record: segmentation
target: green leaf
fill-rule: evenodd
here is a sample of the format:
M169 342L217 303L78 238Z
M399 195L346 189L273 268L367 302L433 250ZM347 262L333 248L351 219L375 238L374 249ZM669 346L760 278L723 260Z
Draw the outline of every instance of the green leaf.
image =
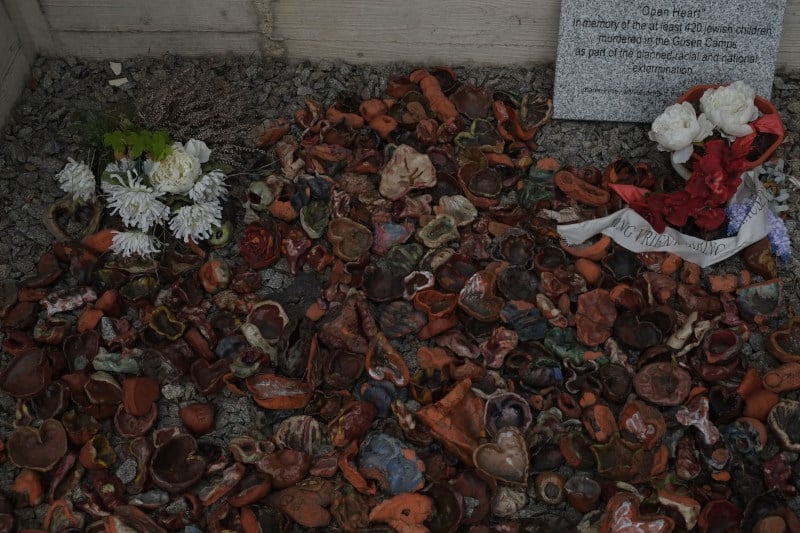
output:
M103 146L110 146L115 152L120 153L124 153L126 148L126 141L124 133L121 131L117 130L113 132L107 133L103 137Z
M161 160L172 153L172 140L166 132L160 131L156 131L152 133L150 152L151 156L154 161Z
M129 152L128 154L131 159L136 159L142 155L146 151L148 144L148 139L147 132L138 133L133 131L128 131L126 137L126 142L129 148Z

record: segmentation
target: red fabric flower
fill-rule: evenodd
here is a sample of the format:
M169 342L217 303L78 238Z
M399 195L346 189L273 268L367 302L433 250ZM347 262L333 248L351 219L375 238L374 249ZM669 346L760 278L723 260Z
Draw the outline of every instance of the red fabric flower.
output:
M695 165L685 189L693 198L707 204L718 206L725 204L734 194L741 183L741 175L746 169L746 156L751 148L754 136L740 137L730 146L722 139L709 140L705 145L706 152Z
M240 250L242 257L250 267L257 270L262 269L278 261L281 255L280 245L280 241L270 229L259 224L253 223L246 227L244 236L240 243Z
M629 202L629 207L636 211L641 216L651 225L656 232L661 233L665 230L666 225L663 217L661 207L655 203L651 204L648 197L644 202L637 202L635 201Z
M726 216L724 208L707 205L703 205L694 211L693 215L695 223L699 228L707 230L714 230L720 227L725 220Z
M688 218L697 207L698 202L692 198L688 192L683 190L670 193L659 193L653 194L648 197L648 202L654 209L658 209L661 213L664 219L671 225L677 227L682 227L687 223Z

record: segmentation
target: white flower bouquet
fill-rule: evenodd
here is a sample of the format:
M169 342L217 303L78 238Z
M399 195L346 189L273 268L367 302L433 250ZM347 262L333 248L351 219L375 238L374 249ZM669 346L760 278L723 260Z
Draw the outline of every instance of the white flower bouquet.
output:
M659 150L671 152L671 162L676 171L687 180L692 171L684 165L700 152L702 153L705 140L712 137L722 138L732 144L739 139L741 145L753 145L746 157L748 168L755 168L771 157L784 138L784 129L776 108L768 101L756 95L755 90L743 81L737 81L729 85L702 85L691 88L654 120L648 137L657 143Z
M100 188L111 214L120 216L125 229L113 233L111 251L126 257L136 255L145 257L160 252L163 237L168 235L167 228L177 240L196 243L209 239L215 231L222 227L222 202L227 194L226 175L218 169L203 171L203 165L209 162L211 151L203 141L191 139L184 144L177 142L171 144L165 133L137 132L115 132L106 136L106 143L113 146L117 160L107 165L101 177ZM71 160L56 176L59 184L75 201L89 203L95 201L97 180L88 165Z

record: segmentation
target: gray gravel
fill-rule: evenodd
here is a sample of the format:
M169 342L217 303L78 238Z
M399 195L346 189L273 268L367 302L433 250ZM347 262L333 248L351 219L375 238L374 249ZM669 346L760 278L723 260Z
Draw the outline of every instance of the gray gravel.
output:
M361 98L383 96L388 73L409 72L413 65L356 66L328 61L293 63L236 58L194 59L167 57L159 60L145 59L123 61L123 74L132 80L121 88L110 87L107 80L114 77L107 63L72 59L38 58L33 70L34 82L25 90L3 132L0 147L0 279L21 279L27 275L53 240L41 222L47 206L62 195L53 178L69 158L85 159L76 125L85 111L101 111L129 102L137 91L136 73L159 70L170 71L191 66L209 68L252 98L248 105L254 126L267 117L291 117L307 97L331 104L341 91L349 91ZM537 156L551 156L568 165L604 167L618 157L651 162L657 172L667 172L667 156L657 151L655 145L647 139L648 124L552 121L539 132ZM534 92L551 95L554 71L551 65L533 68L456 68L460 80L520 94ZM775 78L773 96L787 130L786 141L776 154L786 160L788 173L800 176L800 72L779 72ZM225 393L217 401L220 415L215 435L235 435L255 426L258 420L252 401ZM174 386L164 392L173 403L161 407L159 426L176 422L178 403L198 397L192 386ZM6 439L12 429L14 402L6 396L0 396L0 439ZM781 274L787 277L789 303L800 311L791 272L800 272L800 262L796 258L790 265L781 265ZM751 341L752 358L763 368L776 364L763 352L763 337L757 333ZM283 290L291 283L285 263L271 278L274 290ZM795 251L800 245L800 233L796 230L800 211L792 209L788 220ZM8 462L0 467L0 487L9 487L13 471ZM715 271L732 272L741 268L737 259L716 266ZM126 463L120 463L118 472L128 477ZM793 188L793 204L797 206L798 190ZM234 190L234 197L243 190L241 182Z

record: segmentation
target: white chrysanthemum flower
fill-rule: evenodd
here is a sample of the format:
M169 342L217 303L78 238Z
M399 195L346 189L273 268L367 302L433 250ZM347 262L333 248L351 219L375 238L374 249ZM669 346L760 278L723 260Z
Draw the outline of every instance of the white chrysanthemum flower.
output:
M174 143L172 149L172 153L153 165L149 173L150 182L157 191L175 194L185 194L190 190L202 173L200 159L195 155L186 151L181 143Z
M111 250L116 254L120 254L124 257L129 257L133 255L147 256L160 251L158 243L154 237L143 232L137 231L132 231L124 232L114 231L112 238Z
M189 190L188 195L194 202L202 203L203 202L211 202L221 200L225 198L227 194L227 184L225 183L226 175L218 170L213 171L204 175L201 179L196 182L193 187Z
M129 171L135 171L135 162L127 157L123 158L108 164L105 169L105 173L119 175L127 173Z
M207 239L213 234L214 228L221 226L222 212L222 206L217 202L202 202L195 204L182 207L170 218L169 226L176 238L188 242L190 239L196 242Z
M84 163L79 163L69 157L69 163L55 176L59 183L60 188L73 196L76 201L88 203L94 201L95 197L96 179L89 166Z
M169 213L169 207L158 199L165 192L157 192L142 183L142 179L137 177L134 172L127 171L127 183L122 176L114 175L119 183L110 183L104 182L100 185L108 200L108 205L112 210L112 214L119 214L126 226L131 227L137 227L146 233L150 228L167 220Z

